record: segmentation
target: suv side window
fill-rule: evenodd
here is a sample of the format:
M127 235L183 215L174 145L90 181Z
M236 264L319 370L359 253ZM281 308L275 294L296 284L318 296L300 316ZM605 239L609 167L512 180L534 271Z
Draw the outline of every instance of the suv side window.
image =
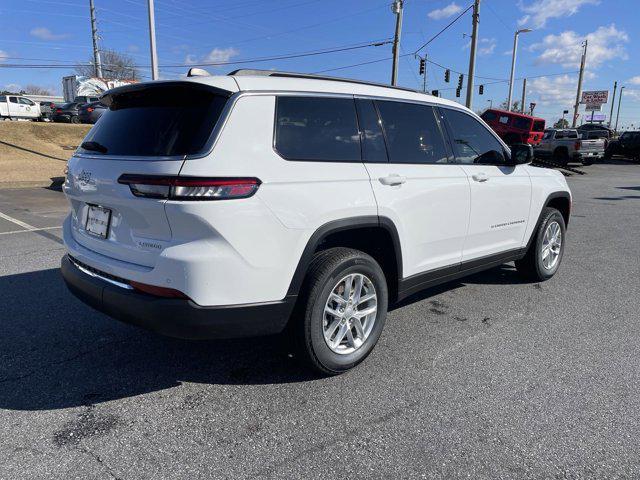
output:
M376 101L382 122L391 163L407 163L426 164L445 163L449 161L442 132L435 116L433 107L426 105L389 101Z
M451 138L456 159L459 163L466 164L478 164L501 165L506 163L505 152L501 143L480 122L470 115L460 111L441 107L448 124Z
M275 148L282 157L288 160L339 162L361 162L360 141L354 100L349 98L308 97L279 96L276 101L276 119Z
M387 163L388 159L382 126L375 106L372 100L366 99L356 99L356 105L362 144L362 158L364 162Z

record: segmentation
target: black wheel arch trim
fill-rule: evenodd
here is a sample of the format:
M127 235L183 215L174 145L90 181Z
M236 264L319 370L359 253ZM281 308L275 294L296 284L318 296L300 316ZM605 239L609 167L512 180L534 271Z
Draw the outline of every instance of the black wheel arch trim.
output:
M397 273L398 278L393 281L398 282L402 277L402 253L399 235L396 227L393 221L387 217L373 215L368 216L359 216L336 220L328 222L321 226L312 234L305 247L299 261L288 289L287 296L298 295L301 288L309 266L316 250L329 235L340 232L365 228L382 228L388 232L394 245Z
M534 228L531 233L530 237L526 245L526 250L528 250L535 238L535 235L542 221L544 209L548 207L552 200L559 198L564 198L568 200L570 206L568 215L565 221L565 228L568 227L571 210L571 196L569 192L565 191L552 192L554 193L549 194L545 202L540 210L539 215Z

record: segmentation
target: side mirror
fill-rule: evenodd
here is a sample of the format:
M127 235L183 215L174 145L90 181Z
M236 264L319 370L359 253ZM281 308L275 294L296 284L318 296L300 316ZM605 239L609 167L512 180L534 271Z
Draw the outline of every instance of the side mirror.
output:
M534 155L532 146L528 144L514 144L510 146L511 154L511 158L510 165L514 165L527 164L532 162Z

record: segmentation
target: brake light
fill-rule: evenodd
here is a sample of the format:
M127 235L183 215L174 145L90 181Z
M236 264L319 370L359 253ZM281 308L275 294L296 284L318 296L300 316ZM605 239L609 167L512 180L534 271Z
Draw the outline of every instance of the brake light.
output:
M62 109L61 108L57 108L56 111L57 112L62 112Z
M118 183L128 185L133 195L140 197L155 198L175 200L215 200L238 199L251 197L257 190L261 183L258 178L212 178L165 176L124 174L118 179Z
M88 111L89 113L93 111L95 109L91 107L88 107L87 109L87 113Z
M574 147L575 145L575 150L580 150L581 148L581 141L576 141Z
M169 288L155 286L141 283L133 281L129 281L129 285L135 289L135 290L155 296L169 298L181 298L185 299L188 298L185 294L177 290Z

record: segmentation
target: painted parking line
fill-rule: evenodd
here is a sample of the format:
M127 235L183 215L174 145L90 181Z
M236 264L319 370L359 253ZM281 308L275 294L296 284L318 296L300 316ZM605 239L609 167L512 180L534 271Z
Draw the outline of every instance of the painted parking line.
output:
M42 228L35 227L27 223L0 212L0 218L4 219L24 228L25 230L14 231L12 232L4 232L7 233L32 232L57 243L62 245L63 241L59 238L45 230L56 228L60 228L59 226Z
M36 232L49 230L60 229L63 227L61 226L50 226L52 227L33 228L29 229L17 230L5 232L0 232L0 236L5 235L23 233Z
M32 231L37 229L37 227L35 227L19 220L10 216L0 212L0 218L2 218L13 223L26 229Z

